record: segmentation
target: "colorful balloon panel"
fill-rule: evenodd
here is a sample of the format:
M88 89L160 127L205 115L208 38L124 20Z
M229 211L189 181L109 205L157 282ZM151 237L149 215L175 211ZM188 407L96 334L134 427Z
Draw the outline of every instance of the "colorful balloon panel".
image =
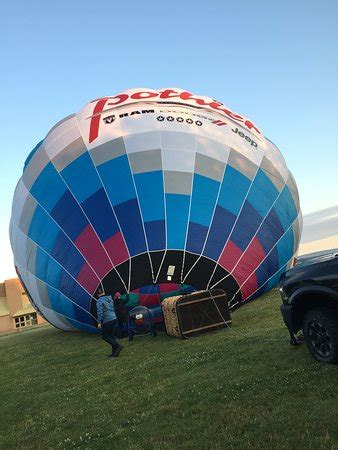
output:
M298 249L302 220L296 183L277 147L247 118L231 111L218 101L177 89L133 89L114 96L93 100L78 113L69 116L55 125L29 155L14 195L10 231L10 237L17 271L35 305L52 324L63 329L95 330L95 313L93 307L93 297L102 286L110 293L119 291L133 299L131 303L157 308L161 297L161 288L176 291L184 284L196 289L222 288L227 292L232 307L252 299L275 286L281 273L290 266ZM148 293L145 298L142 289Z

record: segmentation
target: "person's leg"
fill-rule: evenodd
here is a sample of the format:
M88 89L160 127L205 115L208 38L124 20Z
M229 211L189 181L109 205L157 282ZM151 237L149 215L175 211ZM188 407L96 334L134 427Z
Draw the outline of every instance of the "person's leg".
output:
M123 347L123 346L118 343L116 339L116 328L117 322L116 320L112 322L111 323L111 336L113 344L112 345L112 355L116 357L118 356L121 351Z
M118 344L116 338L116 320L109 322L109 332L110 342L112 346L112 353L114 353L118 347Z
M102 338L103 340L111 345L112 345L117 342L113 340L112 341L111 332L111 322L107 322L102 325Z

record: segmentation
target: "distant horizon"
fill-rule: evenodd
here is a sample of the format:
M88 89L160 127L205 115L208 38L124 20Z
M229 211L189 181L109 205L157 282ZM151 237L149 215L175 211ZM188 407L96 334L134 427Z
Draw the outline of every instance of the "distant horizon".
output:
M338 205L330 207L304 215L304 225L301 242L303 244L316 240L322 239L333 236L338 235Z
M338 205L304 215L303 220L303 230L299 250L299 255L303 255L319 251L333 250L338 247Z

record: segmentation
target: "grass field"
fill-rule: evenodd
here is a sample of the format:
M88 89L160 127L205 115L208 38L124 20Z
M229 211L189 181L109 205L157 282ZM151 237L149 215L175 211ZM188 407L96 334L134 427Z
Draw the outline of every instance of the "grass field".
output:
M304 346L296 348L290 346L288 336L279 311L279 296L276 290L233 313L233 328L186 340L171 339L162 332L157 338L139 337L130 343L124 339L125 348L118 359L106 358L110 348L98 336L75 333L65 333L48 326L6 336L0 338L0 371L1 393L0 449L44 448L174 449L178 448L197 449L249 448L272 449L338 449L338 366L323 365L314 361Z

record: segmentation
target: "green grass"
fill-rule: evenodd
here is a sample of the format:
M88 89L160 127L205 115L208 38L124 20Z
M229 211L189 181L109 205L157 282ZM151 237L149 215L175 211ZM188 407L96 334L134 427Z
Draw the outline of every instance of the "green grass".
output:
M276 449L338 449L338 367L316 363L303 346L296 348L290 346L288 335L279 311L279 296L276 290L233 313L233 328L186 340L171 339L162 332L157 338L140 337L129 343L124 339L125 348L118 359L106 358L110 348L98 336L75 333L65 333L49 326L6 336L0 338L0 371L1 393L0 448L46 448L187 449L259 448Z

